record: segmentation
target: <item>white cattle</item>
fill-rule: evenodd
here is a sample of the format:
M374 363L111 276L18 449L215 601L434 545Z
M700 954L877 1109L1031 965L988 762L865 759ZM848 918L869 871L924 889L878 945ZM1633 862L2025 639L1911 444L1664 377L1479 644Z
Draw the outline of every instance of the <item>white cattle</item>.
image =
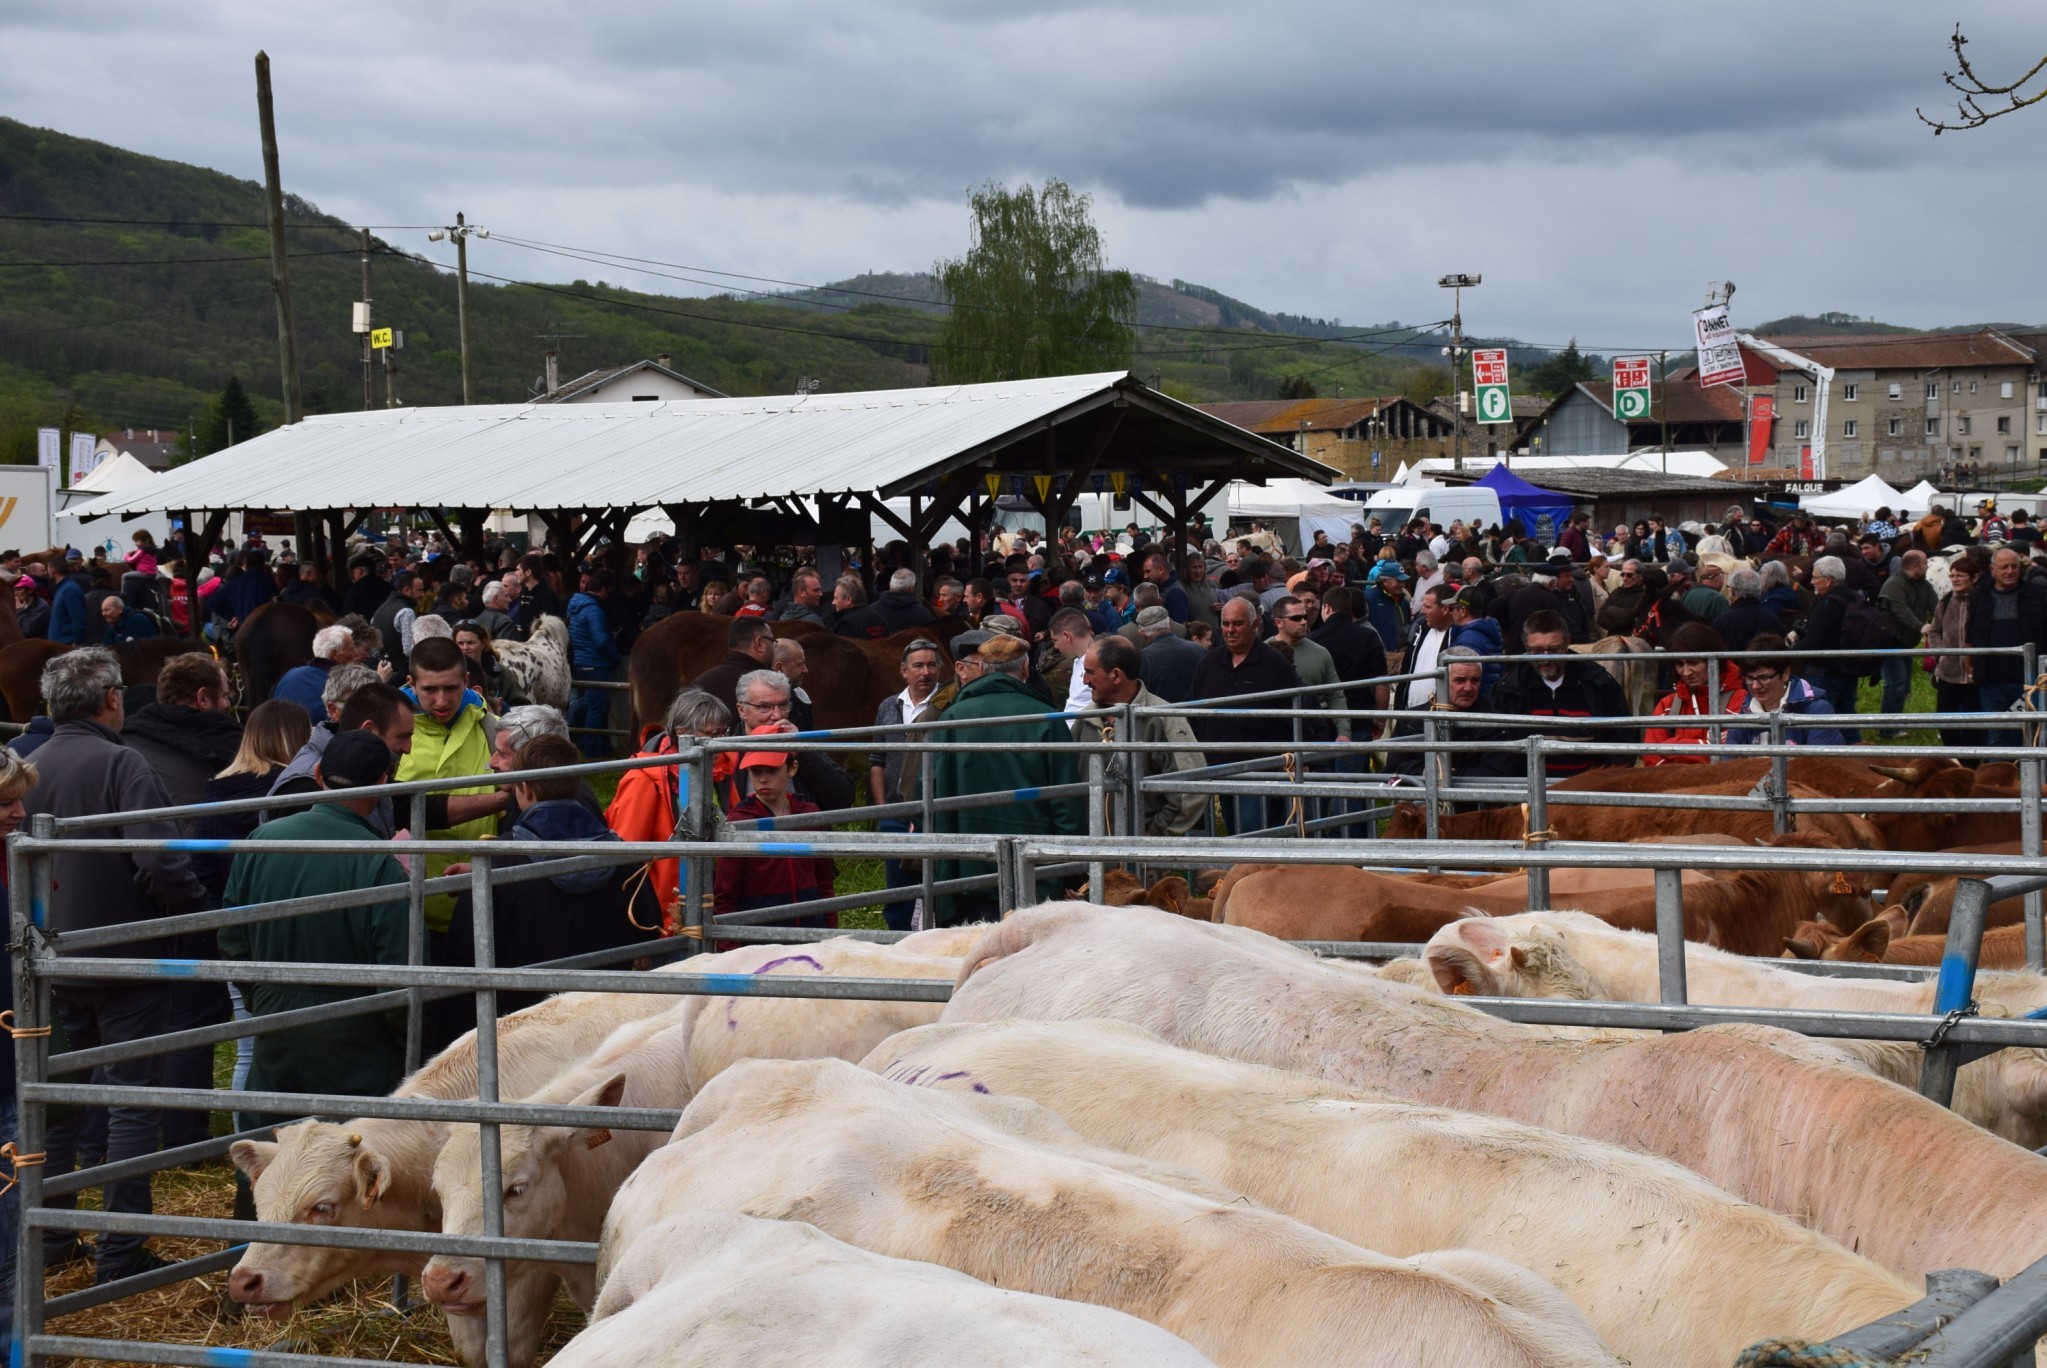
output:
M1051 1114L1026 1102L902 1087L840 1061L745 1061L706 1085L685 1113L672 1143L649 1158L621 1190L606 1221L598 1278L606 1286L614 1264L656 1224L679 1212L708 1209L811 1222L837 1238L877 1253L943 1264L998 1286L1095 1303L1151 1320L1223 1365L1616 1364L1568 1302L1533 1274L1485 1254L1457 1250L1405 1262L1372 1253L1256 1205L1187 1171L1090 1147Z
M1202 1368L1212 1362L1183 1341L1140 1319L1098 1306L996 1288L939 1265L880 1256L833 1239L809 1224L696 1211L669 1217L643 1230L610 1270L594 1321L550 1360L550 1368L896 1368L972 1364L977 1368Z
M1425 952L1433 984L1445 992L1503 996L1654 1002L1660 997L1656 939L1653 934L1620 930L1581 912L1540 912L1456 922L1434 933ZM1811 1010L1922 1014L1932 1012L1936 982L1814 976L1691 943L1686 951L1688 1001ZM1960 1069L1953 1100L1954 1112L2030 1150L2047 1144L2047 1050L2009 1047ZM2047 978L2031 973L1982 973L1974 991L1989 1015L2019 1016L2047 1006ZM1843 1040L1832 1042L1894 1083L1915 1085L1925 1056L1912 1042Z
M621 1183L644 1158L667 1140L666 1132L517 1124L500 1127L504 1236L595 1241L604 1212ZM661 1016L622 1027L586 1061L566 1071L523 1101L589 1107L679 1108L690 1099L685 1066L690 1028L679 1007ZM512 1262L506 1268L507 1356L512 1368L526 1368L535 1362L558 1286L563 1285L586 1312L594 1303L594 1278L589 1263ZM421 1281L425 1294L444 1311L459 1360L469 1366L484 1363L485 1260L442 1254L427 1262ZM484 1231L479 1129L466 1124L453 1127L435 1163L433 1186L442 1208L443 1231L479 1235Z
M559 1105L677 1109L687 1104L696 1088L739 1059L834 1057L854 1061L901 1028L934 1021L942 1004L860 999L822 999L745 995L688 998L665 1014L629 1024L522 1100ZM593 1241L612 1195L647 1154L667 1139L665 1133L631 1130L603 1133L564 1127L507 1125L500 1128L506 1235ZM732 975L952 979L960 962L846 938L799 946L757 945L685 961L688 972ZM559 1282L587 1311L595 1294L589 1264L515 1263L507 1267L508 1347L514 1368L533 1362ZM479 1131L466 1125L452 1127L433 1167L432 1185L441 1205L441 1229L454 1234L483 1232ZM450 1316L449 1329L464 1364L482 1362L483 1260L443 1255L426 1264L422 1287Z
M439 1229L439 1209L430 1187L434 1160L448 1132L444 1122L359 1117L341 1124L310 1121L278 1129L275 1142L238 1141L230 1148L233 1161L250 1180L259 1221L422 1232ZM590 1054L617 1026L674 1008L677 1000L664 994L562 994L502 1018L498 1023L500 1096L515 1097L531 1091ZM418 1273L427 1260L416 1253L251 1242L229 1277L229 1296L265 1316L288 1318L295 1304L314 1300L358 1277ZM402 1084L393 1095L467 1101L477 1095L474 1031L463 1035Z
M1112 909L1067 902L1014 912L967 961L944 1020L1116 1018L1145 1026L1175 1044L1240 1060L1291 1069L1417 1102L1487 1113L1629 1147L1677 1161L1737 1196L1792 1216L1907 1278L1958 1265L2008 1277L2047 1253L2047 1163L1792 1032L1756 1027L1716 1027L1663 1036L1603 1032L1582 1036L1509 1023L1412 986L1330 966L1260 933L1133 907Z
M1363 1247L1397 1257L1445 1247L1473 1248L1537 1270L1571 1299L1609 1346L1630 1362L1678 1368L1726 1368L1747 1345L1772 1337L1819 1339L1890 1314L1917 1298L1906 1281L1777 1213L1736 1200L1675 1164L1604 1144L1493 1118L1399 1102L1309 1077L1180 1049L1123 1022L1008 1022L986 1025L936 1025L904 1033L878 1046L864 1066L905 1084L1024 1097L1055 1111L1094 1144L1188 1167L1275 1209ZM1368 1174L1399 1174L1398 1183L1354 1182Z

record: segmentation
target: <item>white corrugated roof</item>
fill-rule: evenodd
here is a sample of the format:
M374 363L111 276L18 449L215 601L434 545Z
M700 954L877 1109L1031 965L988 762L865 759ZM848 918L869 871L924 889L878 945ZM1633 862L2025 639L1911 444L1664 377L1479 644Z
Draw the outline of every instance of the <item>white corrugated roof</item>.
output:
M1332 479L1337 472L1150 390L1122 371L1021 381L887 391L638 403L536 404L402 409L315 416L167 472L144 487L116 492L70 511L85 515L212 509L306 510L406 506L529 509L637 507L881 489L1020 433L1125 396L1281 468L1262 471Z

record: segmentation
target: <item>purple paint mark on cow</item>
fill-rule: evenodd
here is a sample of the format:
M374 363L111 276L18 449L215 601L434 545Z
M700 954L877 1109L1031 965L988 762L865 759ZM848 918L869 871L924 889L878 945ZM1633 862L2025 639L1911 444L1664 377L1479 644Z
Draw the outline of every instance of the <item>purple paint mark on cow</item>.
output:
M807 964L820 973L824 972L824 966L815 958L808 955L797 954L778 957L767 962L754 971L755 975L764 974L782 965L794 962Z
M984 1094L989 1094L990 1090L985 1084L975 1081L972 1085L972 1090L977 1093Z
M726 1003L725 1016L728 1031L736 1031L739 1026L735 1014L738 998L728 998Z
M968 1071L951 1071L937 1076L933 1081L936 1082L942 1082L954 1079L968 1077Z

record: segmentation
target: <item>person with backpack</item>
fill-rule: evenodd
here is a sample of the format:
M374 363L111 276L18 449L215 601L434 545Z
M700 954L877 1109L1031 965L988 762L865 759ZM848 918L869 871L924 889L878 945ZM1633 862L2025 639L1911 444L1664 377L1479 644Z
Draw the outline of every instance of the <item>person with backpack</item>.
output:
M1797 643L1800 649L1823 652L1876 648L1897 644L1891 630L1874 604L1848 586L1846 568L1840 557L1828 555L1814 560L1810 574L1815 599L1808 615L1806 629ZM1827 700L1836 716L1855 714L1860 678L1873 671L1874 661L1858 661L1843 657L1821 657L1813 660L1807 677L1811 685ZM1859 742L1859 732L1843 728L1846 744Z

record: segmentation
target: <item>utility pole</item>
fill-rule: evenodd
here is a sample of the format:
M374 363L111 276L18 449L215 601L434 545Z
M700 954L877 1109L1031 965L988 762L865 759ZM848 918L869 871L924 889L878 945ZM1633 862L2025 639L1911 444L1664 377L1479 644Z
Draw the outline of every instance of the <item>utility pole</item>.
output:
M471 368L468 325L466 243L471 234L483 240L490 237L489 229L467 225L463 214L458 210L454 226L431 231L428 235L429 241L454 240L458 259L458 328L460 351L462 402L465 406L472 403Z
M372 307L371 280L371 237L368 228L363 228L362 234L361 277L361 298L358 314L354 322L355 330L362 334L362 359L363 407L365 411L374 407L374 357L371 345Z
M295 423L302 415L300 383L287 265L278 147L275 129L268 53L259 50L255 58L255 68L272 269L272 280L276 303L282 392L285 424Z
M1439 287L1453 289L1453 343L1450 349L1453 385L1453 469L1461 473L1463 466L1463 445L1462 422L1464 399L1462 360L1464 349L1461 325L1461 288L1478 286L1483 278L1477 274L1454 273L1439 277Z
M1658 406L1661 434L1661 463L1663 473L1668 474L1668 457L1671 452L1668 417L1667 374L1668 350L1659 352L1659 365Z

